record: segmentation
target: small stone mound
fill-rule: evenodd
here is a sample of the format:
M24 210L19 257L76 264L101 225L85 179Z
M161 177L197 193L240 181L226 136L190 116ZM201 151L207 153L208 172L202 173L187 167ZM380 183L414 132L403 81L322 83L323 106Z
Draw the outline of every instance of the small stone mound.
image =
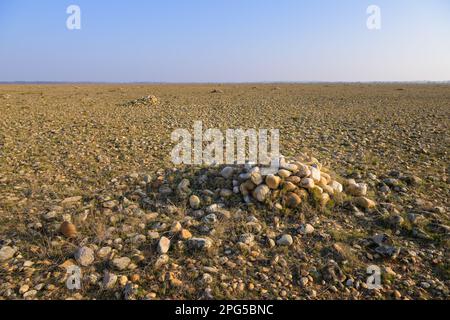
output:
M295 210L300 209L303 203L308 203L319 209L330 208L343 200L347 200L354 205L363 209L372 209L376 207L376 203L367 197L367 184L359 183L352 179L348 180L336 177L315 158L303 155L291 161L287 161L284 157L280 158L280 168L271 174L266 174L265 168L250 164L218 167L173 169L159 174L152 183L153 190L161 197L176 202L185 201L187 206L194 210L205 209L215 213L216 209L210 208L211 200L219 200L224 207L247 205L258 205L277 210Z
M159 101L157 97L153 95L147 95L149 96L141 97L141 98L128 101L120 105L126 107L145 106L151 106L156 105Z

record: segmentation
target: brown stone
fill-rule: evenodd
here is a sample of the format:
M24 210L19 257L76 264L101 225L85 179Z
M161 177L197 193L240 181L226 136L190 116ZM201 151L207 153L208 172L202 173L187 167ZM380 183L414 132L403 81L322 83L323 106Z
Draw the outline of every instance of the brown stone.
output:
M299 206L301 202L301 198L296 194L291 192L287 194L285 198L285 203L287 207L291 208L295 208Z
M64 235L64 236L68 238L72 238L76 237L77 233L77 230L75 225L67 221L64 221L61 225L59 229L60 233Z

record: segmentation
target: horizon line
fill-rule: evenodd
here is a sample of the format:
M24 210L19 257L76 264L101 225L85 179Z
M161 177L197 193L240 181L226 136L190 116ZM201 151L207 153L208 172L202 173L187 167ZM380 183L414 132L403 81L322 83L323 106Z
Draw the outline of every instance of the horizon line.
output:
M217 81L179 81L181 82L173 81L22 81L0 81L0 84L217 84L282 84L450 84L450 80L416 80L404 81L400 80L386 81L381 80L373 81L223 81L225 82Z

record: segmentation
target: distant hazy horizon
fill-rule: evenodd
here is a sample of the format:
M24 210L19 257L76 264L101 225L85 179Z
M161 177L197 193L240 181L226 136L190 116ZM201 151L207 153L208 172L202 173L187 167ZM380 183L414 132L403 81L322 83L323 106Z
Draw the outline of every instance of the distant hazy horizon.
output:
M231 82L211 81L201 82L203 81L193 82L174 82L166 81L168 82L150 81L131 81L127 82L115 81L45 81L0 81L0 84L9 84L14 85L27 84L34 85L71 84L78 84L82 85L84 84L113 85L117 84L130 85L193 85L232 85L237 84L248 85L257 84L262 85L305 84L407 84L420 84L450 84L450 80L434 81L420 80L422 81L261 81L239 82Z
M317 83L444 82L450 82L450 1L444 0L370 0L323 0L313 1L291 0L223 0L113 1L99 0L95 1L81 0L61 1L1 0L0 8L0 82L59 83ZM66 11L70 5L77 5L81 10L81 30L69 30L65 24L70 15ZM370 15L366 11L373 4L381 9L380 30L371 30L365 25Z

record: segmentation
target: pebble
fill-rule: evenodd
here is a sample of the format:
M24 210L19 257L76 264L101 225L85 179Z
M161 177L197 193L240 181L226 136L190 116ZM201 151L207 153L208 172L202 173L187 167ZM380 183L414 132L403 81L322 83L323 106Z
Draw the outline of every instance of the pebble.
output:
M296 172L298 171L298 166L294 164L293 164L286 163L281 165L281 168L295 173Z
M250 246L253 245L254 241L254 235L249 233L245 233L247 234L242 234L239 238L239 242L246 244Z
M182 229L180 232L180 238L184 240L188 240L188 239L192 238L192 235L190 231L186 229Z
M284 192L291 192L298 188L297 187L294 183L287 181L283 183L283 188L282 188Z
M282 178L287 178L292 175L292 171L291 173L290 171L285 169L282 169L278 171L278 176L280 176Z
M195 195L191 195L189 199L190 207L195 210L200 208L200 204L201 202L199 197Z
M358 197L353 199L354 203L358 206L364 209L371 209L376 207L376 203L373 201L365 197Z
M190 249L199 250L205 250L209 249L213 246L213 242L211 239L207 238L191 238L191 239L187 241L187 244Z
M298 176L302 178L306 178L310 176L311 175L311 171L308 166L307 166L303 164L300 166L299 167L299 171L297 173Z
M162 236L164 237L161 237L158 243L158 252L162 254L164 254L168 252L170 247L170 239L167 239L169 238Z
M334 191L339 193L343 192L343 188L342 184L336 181L332 181L330 185L333 189Z
M124 275L122 275L119 279L119 283L123 288L128 282L128 277Z
M39 291L35 290L30 290L23 294L23 296L25 299L34 297L37 293Z
M308 285L309 281L308 277L302 277L300 280L300 282L301 286L306 287Z
M402 297L401 293L397 290L393 290L395 291L393 292L394 296L396 299L400 299Z
M234 169L231 167L226 167L222 169L221 173L222 177L226 179L230 179L232 176L234 172Z
M286 206L290 208L294 208L298 207L301 203L301 198L296 194L291 192L286 195L286 201L285 199Z
M16 253L16 249L13 248L9 246L3 246L0 250L0 262L3 262L8 260L12 258L13 258L14 254Z
M174 221L172 225L170 231L173 233L177 233L181 231L182 227L181 223L177 221Z
M220 190L220 196L224 198L228 198L232 196L233 194L233 190L227 189L226 190L225 188Z
M117 269L121 271L126 269L129 265L131 263L131 259L127 257L123 257L121 258L116 258L112 260L112 265Z
M309 178L303 178L300 183L300 186L307 189L311 189L314 188L315 184L313 179Z
M310 178L316 183L320 182L321 178L321 173L319 169L313 166L312 165L311 170L310 168L311 172Z
M273 175L267 175L265 181L266 185L271 189L275 190L278 189L279 186L281 182L281 178L277 176Z
M216 214L212 213L210 214L209 214L203 217L202 221L208 224L212 224L216 223L218 219L217 218Z
M264 202L267 198L270 192L270 190L268 186L264 184L262 185L260 185L254 190L253 195L259 202Z
M31 261L28 260L24 262L23 267L30 267L34 265L35 264Z
M152 230L148 231L148 237L151 239L159 239L160 237L159 233L156 231L150 231Z
M277 244L280 246L289 246L293 244L293 239L291 235L287 234L283 234L277 241Z
M261 184L263 182L263 178L261 174L258 172L253 172L250 177L251 181L257 186Z
M178 184L177 189L180 194L181 195L185 195L190 193L191 191L189 187L190 187L190 181L188 179L184 179Z
M102 284L104 289L113 289L118 280L118 276L113 273L109 272L110 271L105 271L104 274Z
M22 285L19 290L19 293L22 295L28 291L30 287L29 286L25 284L26 285Z
M348 184L346 191L349 195L358 197L365 196L367 193L367 184L363 183L357 183L359 184L353 183L352 182Z
M161 267L169 262L169 256L166 254L162 254L164 255L159 256L156 261L155 264L155 268L157 269L161 268Z
M315 229L314 228L311 224L305 224L301 226L299 230L300 234L302 234L306 235L311 234L313 233Z
M48 221L52 220L56 218L58 213L55 211L50 211L43 215L43 218Z
M68 238L74 238L77 234L77 230L75 225L67 221L64 221L60 226L59 230L61 234Z
M133 274L130 278L131 281L134 282L139 282L140 279L140 275L138 274Z
M213 282L213 278L210 274L206 273L204 273L202 277L201 283L202 282L204 284L211 284Z
M395 227L399 227L403 225L404 221L404 218L400 215L398 214L394 214L396 215L392 215L389 219L389 223Z
M82 199L82 197L80 196L73 196L75 197L70 197L63 200L62 199L61 205L63 206L67 206L72 205L81 201Z
M298 185L300 183L301 179L300 177L296 176L291 176L287 178L286 177L285 181L291 182L296 185Z
M76 251L75 256L76 261L82 266L88 266L90 265L95 261L94 252L91 248L87 247L81 247Z

